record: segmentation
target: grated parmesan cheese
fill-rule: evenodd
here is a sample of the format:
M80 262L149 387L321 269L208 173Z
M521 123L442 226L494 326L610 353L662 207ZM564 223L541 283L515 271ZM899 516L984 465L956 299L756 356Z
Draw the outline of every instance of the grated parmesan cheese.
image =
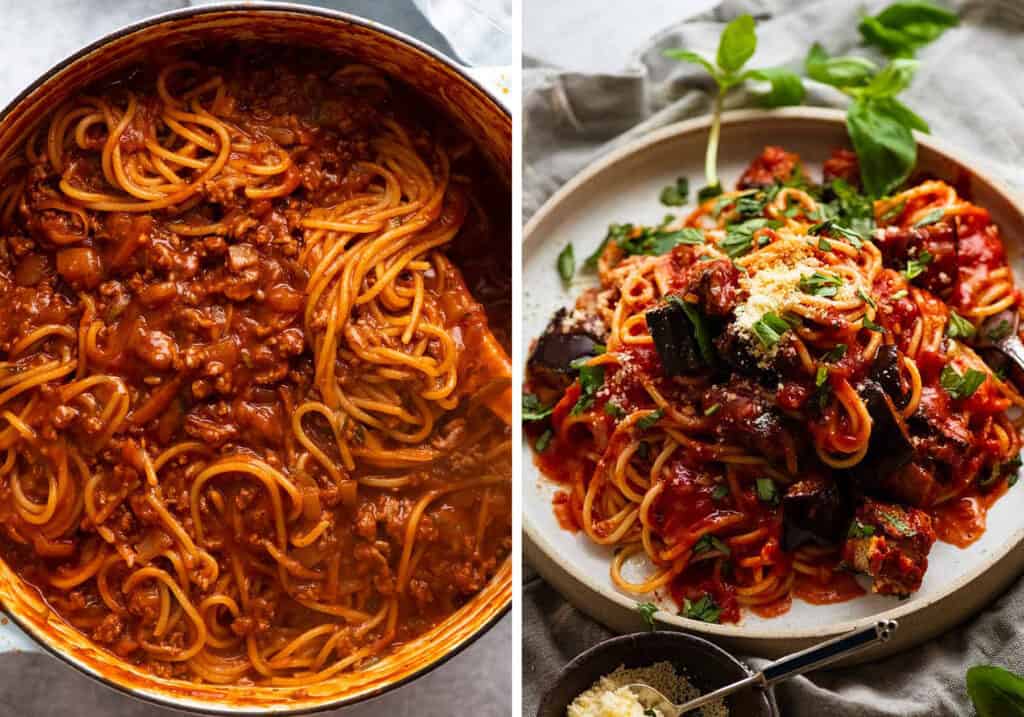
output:
M748 338L761 366L767 366L778 350L782 343L766 348L754 334L753 325L769 312L781 317L796 305L803 303L806 294L799 288L800 280L818 271L827 275L834 275L830 268L816 257L812 248L803 240L791 234L747 257L741 264L746 271L740 276L739 285L746 298L735 309L733 326L742 334ZM854 299L859 285L844 280L833 299L837 301Z
M676 705L698 697L701 693L686 678L678 674L672 663L665 661L645 667L627 669L622 665L609 675L604 676L588 690L577 697L568 707L567 717L649 717L653 714L657 717L664 717L659 710L645 707L625 685L637 683L646 684L656 689ZM703 717L728 717L729 711L721 700L716 700L702 708Z

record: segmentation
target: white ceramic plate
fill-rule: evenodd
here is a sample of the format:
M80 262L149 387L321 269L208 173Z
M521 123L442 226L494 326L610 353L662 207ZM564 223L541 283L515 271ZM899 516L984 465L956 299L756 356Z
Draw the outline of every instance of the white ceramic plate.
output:
M1005 588L1024 568L1024 481L999 500L988 514L988 528L982 538L965 550L937 542L929 558L929 567L920 591L903 601L871 594L840 604L817 606L795 600L789 613L768 620L748 612L737 625L712 625L676 617L672 601L663 602L668 611L657 614L663 624L711 635L739 651L766 656L783 654L876 619L897 618L902 623L896 639L884 648L890 652L918 643L964 619ZM680 176L687 176L692 190L703 185L703 161L709 120L702 119L669 126L614 152L580 173L547 202L525 229L524 243L524 336L527 350L558 306L571 305L584 284L565 289L555 269L557 254L571 241L579 263L599 245L610 222L657 224L668 211L657 201L660 190ZM579 608L618 632L640 628L635 598L615 589L608 574L612 550L592 545L584 535L562 531L554 517L551 500L557 486L543 477L534 465L530 448L524 445L524 524L526 557L539 572ZM821 164L836 146L848 146L843 113L832 110L797 108L769 112L743 111L725 115L718 164L723 186L731 187L748 163L769 143L799 153L812 177L820 177ZM989 209L1001 229L1017 274L1021 275L1021 250L1018 237L1024 237L1024 216L1009 192L930 137L920 136L918 168L968 189L972 200Z

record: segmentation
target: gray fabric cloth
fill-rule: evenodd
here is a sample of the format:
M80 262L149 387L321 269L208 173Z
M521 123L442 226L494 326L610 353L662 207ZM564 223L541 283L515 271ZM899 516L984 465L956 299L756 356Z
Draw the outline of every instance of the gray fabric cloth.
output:
M873 13L887 3L852 0L726 0L712 11L669 26L640 47L622 71L594 73L561 70L551 64L558 48L547 47L544 60L526 57L524 83L524 219L528 219L554 191L595 158L658 127L708 112L710 80L698 68L664 59L661 50L676 46L713 54L723 23L746 11L757 17L759 44L752 66L785 65L798 70L809 47L818 40L833 54L846 53L858 46L857 19L864 7ZM929 121L933 134L954 144L1012 186L1024 190L1024 90L1019 80L1024 67L1024 4L1012 1L954 2L964 21L918 55L923 62L913 85L902 97ZM1019 672L1024 670L1024 583L1019 583L979 615L936 641L873 665L820 673L783 684L776 693L784 717L911 717L967 715L972 712L965 693L964 672L972 664L998 664ZM570 606L529 569L524 580L523 715L534 715L541 693L568 660L611 634ZM807 104L843 107L846 99L830 88L810 83ZM731 97L726 108L745 106L750 100L740 92ZM642 14L643 1L629 4L634 14ZM530 5L527 1L525 34L530 35ZM573 32L561 33L564 43L573 43ZM546 27L547 35L557 35L557 28Z

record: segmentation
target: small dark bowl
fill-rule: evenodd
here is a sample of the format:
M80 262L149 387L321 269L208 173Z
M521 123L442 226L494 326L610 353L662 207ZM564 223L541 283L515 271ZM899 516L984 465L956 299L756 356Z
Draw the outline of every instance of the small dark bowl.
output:
M603 676L609 674L621 665L630 668L646 667L658 662L668 661L703 694L750 675L745 665L722 649L703 639L679 632L658 631L620 636L602 642L579 655L563 669L554 683L543 695L536 717L565 717L568 706L577 696L588 689ZM780 717L774 702L769 694L759 688L748 688L725 699L732 717Z

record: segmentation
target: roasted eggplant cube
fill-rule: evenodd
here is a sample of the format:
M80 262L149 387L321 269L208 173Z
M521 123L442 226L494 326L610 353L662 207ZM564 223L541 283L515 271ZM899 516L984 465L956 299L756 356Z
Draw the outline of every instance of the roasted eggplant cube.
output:
M661 362L664 374L669 377L698 372L706 365L701 355L694 327L682 307L675 303L667 303L656 308L648 310L645 315L648 328Z
M902 409L907 405L910 397L904 392L902 384L900 366L902 362L899 350L894 344L880 346L877 352L870 371L870 378L879 384L890 398L895 406Z
M862 461L850 469L850 475L861 490L866 494L881 497L886 495L885 487L914 458L914 448L903 419L890 397L878 382L869 379L862 384L859 392L872 419L872 426L868 449Z
M562 308L554 315L543 333L537 341L527 361L528 376L531 383L559 391L564 390L571 382L575 371L572 367L573 361L582 357L594 355L601 349L601 343L595 335L584 328L580 322L574 320L566 309Z
M872 591L880 594L906 596L919 589L928 564L927 556L936 539L930 516L922 510L867 499L857 510L843 549L843 559L852 569L873 577Z
M850 522L850 510L848 502L844 499L836 483L820 478L809 478L790 485L782 499L783 515L782 546L785 551L790 552L805 544L836 545L841 542Z

